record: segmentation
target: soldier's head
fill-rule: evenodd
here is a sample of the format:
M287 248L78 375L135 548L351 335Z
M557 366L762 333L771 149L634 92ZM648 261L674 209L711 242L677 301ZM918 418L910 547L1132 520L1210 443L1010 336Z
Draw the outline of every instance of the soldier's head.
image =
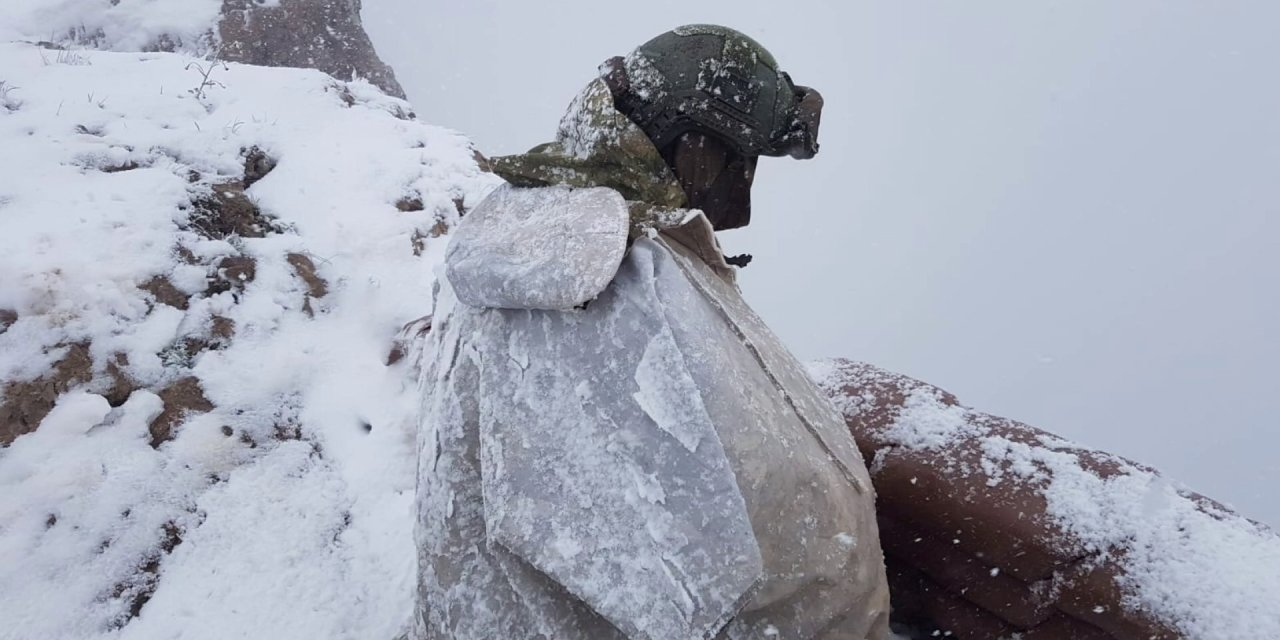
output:
M794 84L768 51L744 34L725 27L710 25L689 25L669 31L640 46L628 56L612 58L601 67L601 75L609 85L616 107L637 124L657 147L683 187L691 207L703 210L717 230L743 227L750 221L750 189L759 155L809 159L816 154L822 99L816 90Z

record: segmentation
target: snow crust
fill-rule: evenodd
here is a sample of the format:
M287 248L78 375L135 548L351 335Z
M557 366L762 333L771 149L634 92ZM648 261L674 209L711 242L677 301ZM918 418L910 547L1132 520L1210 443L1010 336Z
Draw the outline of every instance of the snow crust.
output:
M429 312L434 265L442 259L444 238L432 238L432 227L457 220L457 201L476 203L498 180L479 171L468 142L459 135L402 118L409 106L362 82L341 83L319 72L230 65L213 72L218 83L198 98L189 91L200 83L184 54L87 51L73 64L58 62L57 52L13 42L0 45L0 78L9 88L0 122L0 308L17 311L18 320L0 335L0 384L44 376L71 344L88 344L96 380L113 354L127 355L126 373L142 387L114 409L92 384L64 394L38 428L0 451L0 638L392 638L411 618L416 565L412 536L417 392L409 366L383 364L400 325ZM188 0L57 3L11 0L0 6L0 25L12 33L66 10L125 49L152 32L195 33L220 2ZM242 179L245 148L264 149L279 164L246 192L276 230L263 237L209 237L191 230L192 200L209 196L212 183ZM196 376L214 409L178 422L173 440L153 449L147 426L164 408L156 392L182 376ZM229 291L204 292L217 260L233 254L256 260L256 276ZM183 337L205 331L214 315L234 320L236 334L224 345L185 357L175 347ZM159 275L191 299L185 311L158 302L138 286ZM289 252L308 256L330 291L319 299L286 258ZM421 199L423 211L399 211L393 203L408 196ZM149 593L136 618L128 609Z

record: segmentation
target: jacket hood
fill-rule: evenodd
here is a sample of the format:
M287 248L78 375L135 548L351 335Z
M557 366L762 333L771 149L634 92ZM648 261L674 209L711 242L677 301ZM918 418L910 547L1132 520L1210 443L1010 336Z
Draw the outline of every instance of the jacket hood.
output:
M679 208L686 205L686 196L675 176L646 134L629 118L616 109L608 85L600 78L591 82L571 103L559 126L555 141L537 146L524 154L499 157L491 159L493 172L517 187L535 187L561 185L581 188L592 187L609 187L619 192L626 200L642 202L659 207Z

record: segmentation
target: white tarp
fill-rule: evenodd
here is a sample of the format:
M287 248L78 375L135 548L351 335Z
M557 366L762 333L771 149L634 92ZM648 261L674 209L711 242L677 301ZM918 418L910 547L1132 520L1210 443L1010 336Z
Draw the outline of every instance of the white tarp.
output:
M501 192L486 217L465 217L449 255L470 260L467 270L450 264L440 293L424 383L424 420L420 434L419 513L420 584L419 638L700 638L797 637L880 638L886 631L888 603L869 480L852 438L800 366L741 300L704 216L695 216L681 227L636 240L602 291L589 292L583 281L599 281L599 273L580 273L581 260L529 258L512 270L510 260L485 261L485 251L507 253L511 244L524 242L502 218L505 206L535 207L550 221L573 219L575 197L597 202L592 194L576 196L559 188ZM559 310L488 308L458 302L464 290L499 307L557 298L573 305ZM557 235L562 226L520 225L524 233ZM582 247L570 237L540 239L543 247ZM501 282L502 296L482 293L489 282ZM521 279L539 291L520 298ZM585 291L591 299L583 308L576 300Z

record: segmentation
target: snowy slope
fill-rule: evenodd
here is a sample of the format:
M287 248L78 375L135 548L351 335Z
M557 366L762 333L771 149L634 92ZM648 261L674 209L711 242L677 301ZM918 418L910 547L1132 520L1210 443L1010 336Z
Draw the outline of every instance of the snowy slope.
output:
M441 229L497 182L478 168L465 138L409 119L408 106L363 83L340 83L319 72L233 65L216 68L200 97L192 93L202 82L193 58L167 53L60 52L12 42L0 46L0 311L0 369L0 405L58 375L71 380L39 427L0 452L0 638L391 638L409 618L414 559L411 535L416 392L408 364L385 365L394 336L403 324L429 312L433 268L443 248ZM37 3L15 1L0 11L12 12Z
M223 5L222 0L5 0L0 6L0 42L12 40L42 40L63 43L76 43L106 50L135 51L160 48L184 50L190 53L203 53L213 44L212 31Z

